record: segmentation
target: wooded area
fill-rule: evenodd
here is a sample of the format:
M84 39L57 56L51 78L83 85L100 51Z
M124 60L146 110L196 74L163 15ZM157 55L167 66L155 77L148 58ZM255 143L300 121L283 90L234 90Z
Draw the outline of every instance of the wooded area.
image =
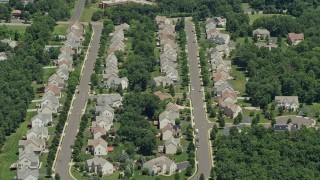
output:
M256 126L247 129L243 129L239 134L237 128L230 129L230 136L223 136L214 141L217 151L215 155L215 168L217 179L286 179L290 177L290 179L317 179L320 175L319 171L320 165L319 163L320 159L320 150L319 139L320 131L313 129L302 127L299 131L288 133L290 132L280 133L278 134L273 132L273 129L266 129L261 126Z

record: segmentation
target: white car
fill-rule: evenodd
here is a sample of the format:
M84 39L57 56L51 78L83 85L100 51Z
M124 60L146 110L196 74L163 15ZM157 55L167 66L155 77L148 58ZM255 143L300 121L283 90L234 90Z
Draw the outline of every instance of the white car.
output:
M194 88L192 86L191 91L194 91Z

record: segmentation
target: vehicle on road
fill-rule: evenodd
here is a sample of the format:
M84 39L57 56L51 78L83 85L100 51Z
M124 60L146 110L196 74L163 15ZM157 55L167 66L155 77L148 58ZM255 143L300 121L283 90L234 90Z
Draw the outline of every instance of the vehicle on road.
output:
M197 145L197 149L198 148L201 146Z
M198 134L199 132L199 130L197 129L195 129L195 133Z
M191 91L194 91L194 88L192 86Z

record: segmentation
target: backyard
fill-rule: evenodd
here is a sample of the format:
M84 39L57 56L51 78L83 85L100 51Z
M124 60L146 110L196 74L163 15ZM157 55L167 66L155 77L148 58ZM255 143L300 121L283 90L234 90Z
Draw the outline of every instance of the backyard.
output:
M84 11L82 11L80 19L81 21L90 22L92 17L93 13L99 10L102 10L99 7L99 2L101 1L98 1L94 3L91 3L82 10Z

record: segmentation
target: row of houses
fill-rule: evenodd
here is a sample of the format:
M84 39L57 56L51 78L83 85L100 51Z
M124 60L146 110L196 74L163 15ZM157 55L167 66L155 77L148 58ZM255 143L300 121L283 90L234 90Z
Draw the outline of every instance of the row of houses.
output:
M38 110L38 114L33 117L30 124L29 124L32 128L28 130L26 135L23 140L19 140L19 159L15 165L17 169L17 174L16 179L21 180L27 179L29 180L38 179L39 174L38 169L40 164L39 159L40 154L46 151L46 141L49 137L48 128L52 123L52 114L57 113L60 107L59 100L61 97L61 92L63 88L64 88L69 76L69 72L72 70L72 66L73 62L72 55L78 52L78 49L80 45L80 41L83 38L83 25L78 22L73 22L70 26L68 30L67 39L64 46L61 49L61 53L56 61L59 66L55 73L48 79L48 83L45 85L39 109ZM74 43L75 39L79 41L73 48L69 46L70 43Z
M177 69L178 67L177 61L178 53L178 46L176 43L176 37L177 35L175 31L175 25L173 24L173 20L165 17L166 16L156 16L155 20L158 26L159 30L157 34L158 34L158 42L157 44L161 51L160 58L160 69L161 73L165 74L164 76L160 76L153 78L153 83L157 86L164 86L164 87L175 83L179 81L179 74Z
M226 26L226 18L222 17L216 17L212 18L207 18L206 21L206 31L207 39L217 44L228 44L230 41L230 35L225 33L221 33L219 29L224 29Z
M178 148L181 147L180 142L180 132L181 134L180 126L176 124L176 120L180 118L180 114L179 109L177 105L170 102L170 103L167 104L165 111L162 112L159 116L159 123L158 121L159 128L161 132L160 135L160 139L164 142L164 146L159 146L157 150L161 153L168 154L176 154Z
M235 104L237 101L237 96L236 92L232 86L228 81L233 78L230 76L231 68L231 61L223 59L229 56L231 51L236 47L230 42L230 36L227 34L220 33L219 28L224 28L226 25L226 19L223 17L216 17L212 18L207 18L206 23L206 27L207 39L211 40L213 43L217 44L216 47L208 49L209 59L209 63L211 67L211 70L214 83L213 91L215 96L218 100L220 109L227 117L234 118L242 111L241 107Z
M125 50L125 46L124 42L123 42L125 38L124 35L124 30L125 30L129 29L129 25L125 23L115 27L115 31L114 32L110 34L112 38L111 39L111 43L108 50L107 55L108 55L105 60L105 67L106 67L103 73L103 82L106 88L122 86L122 89L127 89L129 84L129 82L127 77L119 77L118 72L119 74L118 64L118 60L115 54L116 51L120 51L124 52Z
M109 175L113 173L114 169L113 164L108 161L100 156L104 156L113 151L113 147L109 147L107 142L105 140L107 136L112 136L108 134L108 133L113 125L114 113L114 108L119 108L122 104L122 98L120 94L106 94L98 95L96 107L95 106L96 115L92 124L90 128L92 135L93 139L88 139L88 151L95 157L85 161L85 167L95 173L101 173L104 175Z

